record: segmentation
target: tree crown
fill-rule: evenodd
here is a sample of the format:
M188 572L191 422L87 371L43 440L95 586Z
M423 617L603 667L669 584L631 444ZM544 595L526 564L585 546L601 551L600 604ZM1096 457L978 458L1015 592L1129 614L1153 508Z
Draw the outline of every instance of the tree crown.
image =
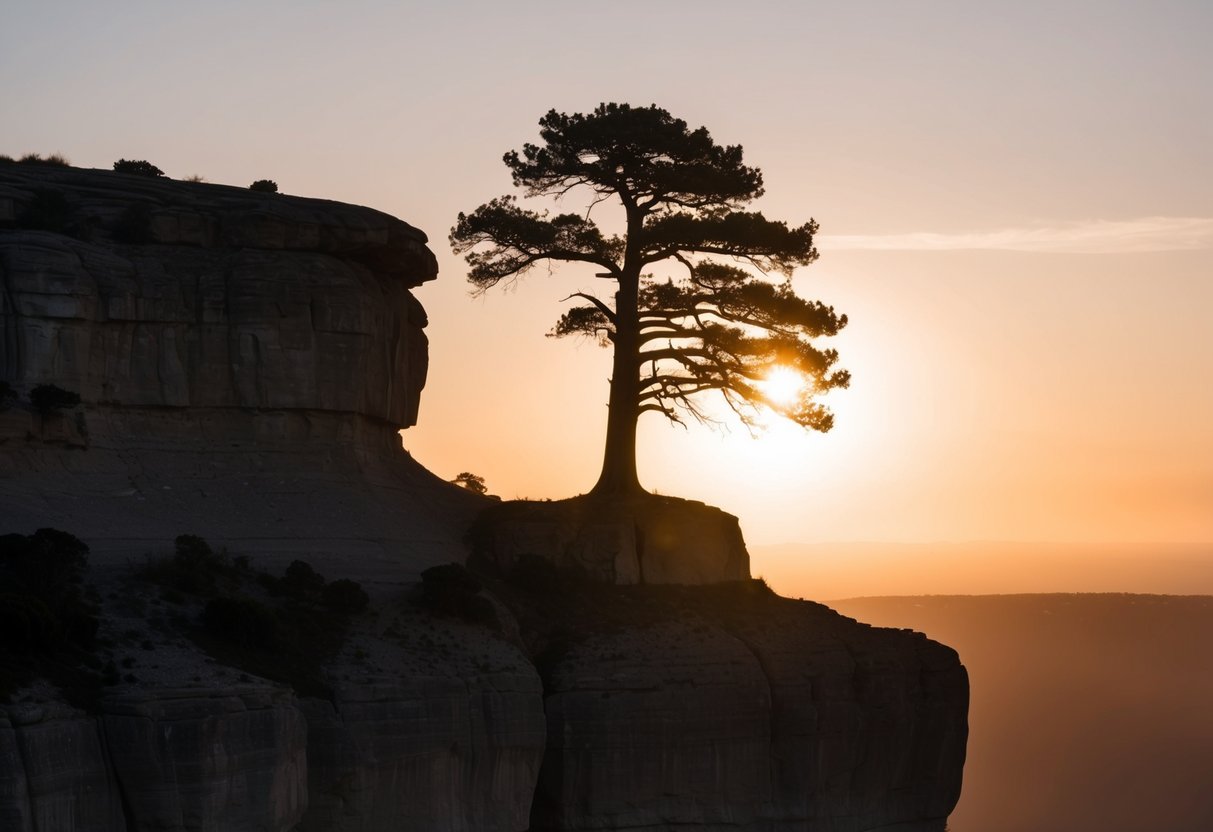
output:
M849 373L835 367L837 352L815 346L812 339L836 334L848 321L829 306L797 297L790 284L792 270L816 260L814 220L794 227L745 208L764 191L761 171L744 164L742 147L717 145L704 127L694 129L655 105L602 104L589 114L548 112L540 121L541 144L528 144L503 156L514 183L529 197L563 197L582 187L591 194L585 214L539 212L524 207L512 196L499 197L458 218L450 236L453 249L466 257L475 294L520 275L543 261L585 262L597 266L620 287L612 299L581 291L569 296L585 302L563 313L550 335L585 335L617 350L611 408L616 407L614 386L627 383L636 415L654 410L680 423L679 411L706 418L694 395L716 389L748 425L755 406L767 406L807 428L829 431L834 418L814 397L849 383ZM595 205L613 199L625 210L626 233L608 235L589 217ZM788 368L806 380L794 396L774 396L762 384L776 367ZM648 271L662 261L673 265L683 276L661 278ZM754 272L784 276L775 283Z

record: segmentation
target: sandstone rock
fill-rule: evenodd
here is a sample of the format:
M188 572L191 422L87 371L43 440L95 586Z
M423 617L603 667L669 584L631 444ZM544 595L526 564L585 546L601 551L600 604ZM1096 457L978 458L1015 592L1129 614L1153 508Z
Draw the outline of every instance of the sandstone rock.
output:
M442 676L412 676L390 683L339 686L333 702L312 699L304 702L308 720L311 806L300 827L301 832L334 832L405 829L421 832L515 832L526 829L544 743L544 721L541 686L532 671Z
M307 805L306 723L288 690L250 687L236 692L215 690L209 697L199 690L139 692L130 690L103 702L102 722L113 767L129 811L130 828L142 832L287 832L299 822Z
M415 423L428 365L425 311L409 290L436 276L436 261L419 230L372 209L234 188L67 168L0 164L0 206L8 204L10 223L0 229L0 376L24 395L37 384L52 383L82 395L79 410L42 418L21 401L0 415L0 530L27 532L46 525L70 530L91 545L95 562L123 562L167 549L177 534L195 533L257 559L258 566L275 572L297 557L371 583L403 581L430 565L465 558L463 530L484 500L440 482L404 454L396 431ZM50 198L62 211L38 214L30 208Z
M736 517L703 503L645 494L635 496L603 498L592 495L554 502L515 501L488 506L479 517L474 532L476 562L507 574L523 557L539 557L563 568L585 573L590 579L615 584L704 584L749 578L749 558Z
M826 830L844 832L895 829L940 832L959 795L967 732L967 677L954 652L916 633L872 629L815 604L768 597L745 603L688 589L673 602L674 617L589 637L571 646L545 674L549 745L541 773L532 828L537 830L646 829Z
M59 703L11 705L0 709L0 829L15 832L127 832L120 800L94 718Z

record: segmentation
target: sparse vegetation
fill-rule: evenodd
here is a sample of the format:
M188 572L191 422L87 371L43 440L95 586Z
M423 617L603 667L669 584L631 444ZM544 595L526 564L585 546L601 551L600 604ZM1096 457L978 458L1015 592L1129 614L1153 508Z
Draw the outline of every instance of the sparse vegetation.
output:
M52 153L44 157L36 153L29 153L22 156L18 161L22 164L37 164L61 166L63 167L70 166L70 162L62 153Z
M207 181L203 176L195 174L183 177L182 181L190 183L203 183Z
M451 563L429 568L422 572L421 597L422 605L435 612L491 627L498 626L497 612L491 601L480 594L482 586L479 580L461 564Z
M249 190L266 193L277 193L279 189L277 183L272 180L266 179L255 180L249 187Z
M73 408L80 404L81 400L79 394L64 389L52 384L34 386L29 395L30 402L39 413L44 417L61 410Z
M330 583L324 588L321 598L323 604L330 610L339 614L349 615L359 613L366 609L369 603L369 597L358 582L347 579L339 579Z
M160 177L165 175L161 169L153 164L145 160L131 160L121 159L113 163L113 170L117 172L152 177Z
M212 635L239 646L271 649L277 646L280 640L280 626L276 613L264 604L246 596L214 598L207 603L203 615L203 622L206 629Z
M483 495L487 493L487 488L484 477L465 471L458 474L451 482L475 493Z
M0 697L6 696L17 686L36 673L58 678L79 675L79 663L94 642L99 624L96 606L86 598L81 581L87 564L88 547L71 534L45 527L31 535L9 534L0 537L0 648Z

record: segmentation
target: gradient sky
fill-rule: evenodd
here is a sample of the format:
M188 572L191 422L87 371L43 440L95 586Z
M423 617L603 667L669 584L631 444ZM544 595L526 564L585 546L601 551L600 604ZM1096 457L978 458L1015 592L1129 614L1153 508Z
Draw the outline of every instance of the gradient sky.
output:
M781 2L452 3L342 2L6 2L0 34L0 153L63 152L78 166L107 168L119 157L149 159L172 175L240 185L270 177L286 192L371 205L424 229L440 261L441 277L417 292L430 313L431 371L418 426L403 434L406 448L444 478L471 469L501 496L560 497L585 491L597 477L605 420L609 355L591 345L545 339L566 294L586 284L581 271L535 272L516 289L474 300L445 239L456 215L511 189L501 153L537 138L536 120L547 110L588 111L601 101L657 103L746 153L765 173L768 194L754 206L775 219L819 221L821 260L794 277L797 289L849 313L852 325L835 341L854 386L830 396L838 427L825 437L775 423L762 438L641 420L641 478L651 489L709 501L739 515L749 542L1034 540L1090 543L1213 541L1213 52L1213 4L1202 2L833 3Z

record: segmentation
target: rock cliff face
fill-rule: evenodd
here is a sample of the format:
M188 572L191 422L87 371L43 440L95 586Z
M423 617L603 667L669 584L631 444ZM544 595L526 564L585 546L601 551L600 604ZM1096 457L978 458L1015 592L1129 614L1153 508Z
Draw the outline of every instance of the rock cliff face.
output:
M465 532L488 502L438 480L402 451L397 430L414 422L426 367L425 313L409 291L436 273L422 233L370 209L227 188L52 167L0 164L0 370L19 398L0 410L0 533L50 526L70 531L90 544L108 644L139 644L131 628L155 622L157 643L116 658L137 671L111 683L88 714L44 690L0 707L0 829L24 832L383 832L403 828L432 832L680 829L821 832L940 832L958 796L966 738L967 679L956 653L915 633L873 629L812 603L780 599L749 578L748 556L736 518L710 507L667 498L495 505L479 524L472 563L487 586L470 609L493 608L492 627L415 607L416 575L431 564L466 560ZM325 671L324 694L259 677L269 670L224 667L192 640L204 599L185 600L136 585L124 566L149 551L162 553L180 533L198 533L277 574L286 562L303 557L331 578L355 578L372 589L373 609L357 616ZM28 393L42 383L79 392L81 406L39 413Z
M427 367L426 314L409 290L436 276L436 262L420 231L390 216L365 208L235 188L57 167L0 164L0 377L22 393L48 383L79 393L84 404L74 412L45 414L20 404L0 414L0 518L6 528L62 527L88 539L96 551L139 555L155 542L193 531L240 549L253 542L272 560L274 550L326 559L356 556L369 576L387 579L392 569L412 572L459 555L463 542L449 531L478 508L463 491L444 487L399 450L398 429L414 424Z

